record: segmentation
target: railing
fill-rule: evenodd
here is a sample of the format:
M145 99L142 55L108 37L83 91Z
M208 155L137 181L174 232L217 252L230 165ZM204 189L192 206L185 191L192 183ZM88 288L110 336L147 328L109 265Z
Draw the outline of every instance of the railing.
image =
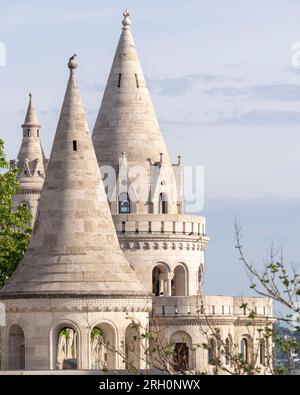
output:
M122 234L136 235L134 234L161 235L180 235L196 237L206 237L205 222L205 218L193 216L175 215L141 215L135 214L123 215L119 214L113 216L115 227L117 232Z
M177 296L165 297L154 297L153 304L153 316L172 316L191 317L200 316L237 317L247 317L253 310L259 316L272 316L272 302L267 298L244 298L224 296L205 296L201 298L197 296ZM248 308L244 308L246 304Z

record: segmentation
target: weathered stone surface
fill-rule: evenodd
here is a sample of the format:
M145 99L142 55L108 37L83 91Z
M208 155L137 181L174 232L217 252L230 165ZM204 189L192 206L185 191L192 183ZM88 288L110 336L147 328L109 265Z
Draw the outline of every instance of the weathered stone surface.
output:
M14 198L14 206L15 208L22 204L26 205L30 210L34 221L41 191L44 183L45 173L47 162L42 147L40 139L40 126L31 94L29 94L29 103L26 115L25 120L22 126L23 130L23 134L21 146L16 160L11 161L12 167L17 168L19 171L17 178L20 183L21 189Z
M148 197L151 190L155 211L159 212L158 204L159 195L163 190L161 181L168 179L167 184L167 195L169 212L177 214L177 203L178 199L176 181L170 158L163 139L136 50L130 27L130 21L128 16L128 24L123 23L123 27L98 115L92 137L98 161L100 167L107 165L113 166L118 174L120 169L119 162L124 152L127 162L126 166L128 173L135 166L141 166L146 170L146 175L140 178L139 183L145 192L136 206L131 205L134 212L143 213L149 213ZM117 213L117 207L111 206L112 213ZM150 176L154 178L154 186L150 182ZM158 176L153 176L156 171ZM117 187L117 195L119 194Z
M120 249L107 201L88 128L75 76L75 65L69 63L70 75L50 158L45 183L41 196L36 220L29 248L19 266L8 283L0 292L1 298L31 295L81 294L96 295L147 295L145 289L137 279L136 275ZM31 104L25 124L33 120L37 124Z

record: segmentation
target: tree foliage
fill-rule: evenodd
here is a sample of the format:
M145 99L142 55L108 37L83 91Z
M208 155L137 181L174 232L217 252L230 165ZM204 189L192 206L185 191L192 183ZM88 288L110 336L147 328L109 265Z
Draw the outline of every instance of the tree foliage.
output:
M3 287L7 280L16 268L26 250L27 250L31 233L31 216L28 208L22 205L13 211L13 199L20 187L17 178L17 174L18 170L11 169L9 163L6 159L4 148L4 142L0 139L0 288Z

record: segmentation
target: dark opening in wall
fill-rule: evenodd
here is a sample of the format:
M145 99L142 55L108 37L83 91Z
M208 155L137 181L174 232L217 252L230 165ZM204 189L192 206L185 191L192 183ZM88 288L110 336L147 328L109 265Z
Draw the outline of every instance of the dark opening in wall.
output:
M120 72L118 79L118 88L120 88L121 84L121 80L122 76Z
M73 140L73 151L77 151L77 141L75 140Z
M137 74L135 73L136 87L139 88L139 83Z

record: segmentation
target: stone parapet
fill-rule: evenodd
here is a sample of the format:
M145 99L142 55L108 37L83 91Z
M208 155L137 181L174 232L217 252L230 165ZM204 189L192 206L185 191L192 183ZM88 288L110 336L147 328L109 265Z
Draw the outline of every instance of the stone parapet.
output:
M205 217L197 216L162 214L132 214L126 215L118 214L113 216L114 224L119 237L121 239L123 234L126 237L138 238L142 236L153 238L163 238L167 237L168 239L179 237L184 239L208 241L209 240L206 234L206 221Z
M201 297L197 296L174 296L170 297L153 297L153 316L160 317L202 317L206 315L208 316L223 317L248 317L251 311L255 312L257 316L266 317L272 317L272 302L269 298L252 297L240 298L242 297L220 296L205 296Z

